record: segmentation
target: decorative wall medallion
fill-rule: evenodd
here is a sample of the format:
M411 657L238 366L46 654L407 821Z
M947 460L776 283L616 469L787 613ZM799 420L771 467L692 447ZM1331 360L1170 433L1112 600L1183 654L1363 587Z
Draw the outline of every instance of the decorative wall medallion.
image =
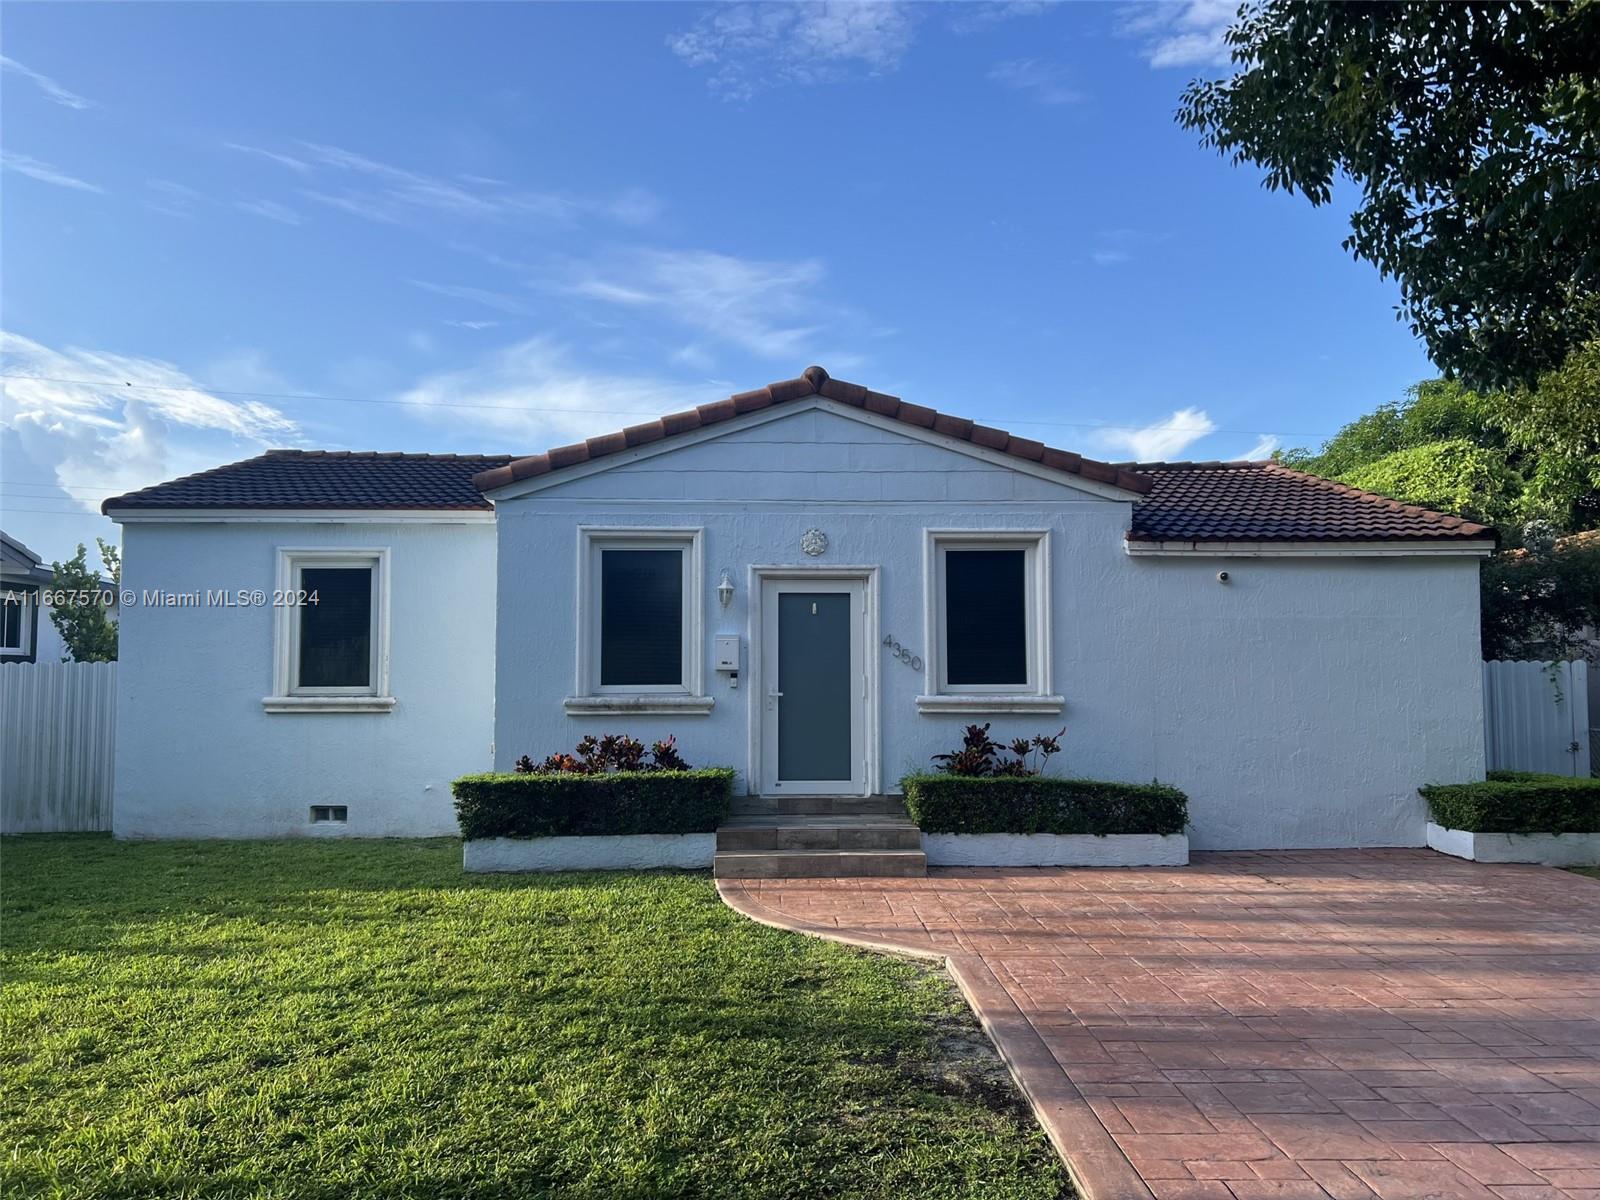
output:
M803 533L800 540L800 547L806 555L814 557L824 554L828 547L828 539L826 534L819 529L811 528Z

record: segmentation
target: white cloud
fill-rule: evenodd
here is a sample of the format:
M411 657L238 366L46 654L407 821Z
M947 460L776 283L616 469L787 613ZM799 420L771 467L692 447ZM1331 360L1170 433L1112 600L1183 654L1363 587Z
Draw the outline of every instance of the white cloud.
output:
M910 4L891 0L821 0L814 2L737 3L717 6L703 13L692 27L667 39L670 50L692 67L711 69L707 86L727 100L746 100L769 84L837 78L846 64L858 63L875 75L894 68L912 43L918 13Z
M1167 240L1171 234L1128 228L1116 228L1097 231L1088 254L1090 261L1101 267L1117 266L1134 260L1136 252Z
M460 285L440 284L422 280L412 279L410 283L414 286L447 298L462 300L483 305L512 315L525 316L533 315L533 308L518 298L507 294L470 286Z
M465 421L517 440L515 448L531 452L632 425L708 400L704 390L645 375L628 375L588 370L573 361L566 348L546 338L535 338L501 348L474 366L427 375L401 397L420 418L459 428Z
M293 154L235 142L222 143L226 149L262 158L303 176L301 197L371 222L400 226L437 227L440 218L499 224L567 225L587 214L635 227L653 222L664 208L661 199L644 188L628 188L612 196L580 199L561 194L518 187L491 176L466 172L446 177L385 162L339 146L297 140ZM239 202L242 210L280 221L289 210L280 205L275 215Z
M502 323L492 320L462 320L448 319L443 323L448 326L473 331L483 331L497 327Z
M52 165L25 155L16 154L6 151L0 151L0 169L13 171L47 184L95 193L104 193L104 188L67 174Z
M226 149L259 157L303 174L311 172L311 166L303 160L271 150L237 143L228 142L223 144Z
M299 193L302 197L363 219L379 223L399 225L404 224L406 220L389 206L352 193L345 193L337 195L311 189L301 189Z
M1205 411L1190 406L1174 412L1164 419L1143 427L1106 427L1095 431L1094 437L1105 449L1126 453L1136 461L1170 461L1180 456L1189 446L1212 433L1217 426Z
M1152 68L1207 66L1226 66L1231 60L1223 36L1234 19L1239 0L1186 0L1186 3L1150 5L1131 10L1120 27L1123 34L1143 40L1143 53Z
M269 444L295 439L297 424L271 405L212 394L172 363L71 347L59 351L19 335L0 331L0 353L5 373L0 380L0 424L35 470L44 470L87 511L95 511L103 498L259 452Z
M6 56L0 55L0 69L16 73L33 82L48 99L63 106L77 110L84 110L95 107L94 102L67 89L48 76L38 72Z
M612 199L606 206L607 214L622 224L640 226L652 223L659 217L663 207L661 199L646 189L634 188L626 191Z
M1054 7L1054 0L987 0L984 2L952 3L947 7L956 13L947 23L949 29L956 34L969 34L978 32L1011 19L1039 15Z
M732 343L766 357L787 358L798 355L819 330L815 292L825 273L820 262L813 259L791 262L747 260L713 252L640 250L603 264L584 264L575 269L568 290L582 296L623 307L653 310L708 337Z
M1262 434L1254 445L1241 454L1235 457L1240 460L1253 461L1268 459L1282 444L1282 440L1278 435L1270 434Z
M274 201L264 199L235 201L234 206L239 211L291 226L297 226L303 223L303 218L298 212Z
M703 347L694 342L683 346L673 352L669 358L673 363L700 371L710 371L716 365L713 356Z
M1071 87L1066 80L1064 71L1059 66L1029 58L997 63L988 74L989 79L1010 89L1022 93L1043 104L1050 105L1074 103L1082 99L1082 93Z
M146 205L153 210L167 215L191 220L195 214L197 204L206 200L198 191L180 183L162 179L149 179L146 186L153 194L154 198L146 200Z
M572 216L574 205L563 197L544 193L503 189L494 185L462 185L438 177L384 163L340 147L304 142L300 144L310 159L320 166L373 181L377 189L369 195L392 213L396 210L417 210L483 219L531 218L550 221L564 221Z

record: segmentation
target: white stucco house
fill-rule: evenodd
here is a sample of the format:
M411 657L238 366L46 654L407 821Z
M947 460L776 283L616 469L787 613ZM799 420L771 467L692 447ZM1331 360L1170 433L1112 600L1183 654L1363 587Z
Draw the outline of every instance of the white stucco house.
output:
M57 663L67 658L66 646L50 617L50 607L47 601L53 587L54 575L53 568L43 562L40 555L9 534L0 531L0 663Z
M480 457L280 451L108 500L104 511L123 526L123 604L115 828L120 837L451 834L451 778L571 747L585 732L673 736L691 763L735 767L741 793L879 795L958 741L963 724L993 721L997 736L1067 729L1060 770L1089 777L1173 783L1187 791L1196 848L1421 846L1426 822L1418 784L1482 778L1483 744L1478 637L1478 560L1495 546L1492 530L1265 463L1105 464L835 379L813 366L800 377L540 455Z

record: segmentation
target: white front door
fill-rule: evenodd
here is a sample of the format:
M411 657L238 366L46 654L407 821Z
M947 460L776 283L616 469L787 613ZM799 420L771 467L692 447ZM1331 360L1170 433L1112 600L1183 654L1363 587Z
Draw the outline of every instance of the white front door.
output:
M866 589L862 579L765 579L762 584L761 676L764 693L758 700L762 723L762 791L768 794L864 794L866 790Z

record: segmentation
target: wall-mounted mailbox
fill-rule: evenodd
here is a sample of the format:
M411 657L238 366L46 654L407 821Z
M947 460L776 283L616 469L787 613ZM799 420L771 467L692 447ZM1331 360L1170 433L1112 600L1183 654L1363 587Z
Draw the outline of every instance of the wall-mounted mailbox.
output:
M740 668L740 646L741 640L739 634L719 634L714 636L714 669L719 672L725 672L737 674Z

